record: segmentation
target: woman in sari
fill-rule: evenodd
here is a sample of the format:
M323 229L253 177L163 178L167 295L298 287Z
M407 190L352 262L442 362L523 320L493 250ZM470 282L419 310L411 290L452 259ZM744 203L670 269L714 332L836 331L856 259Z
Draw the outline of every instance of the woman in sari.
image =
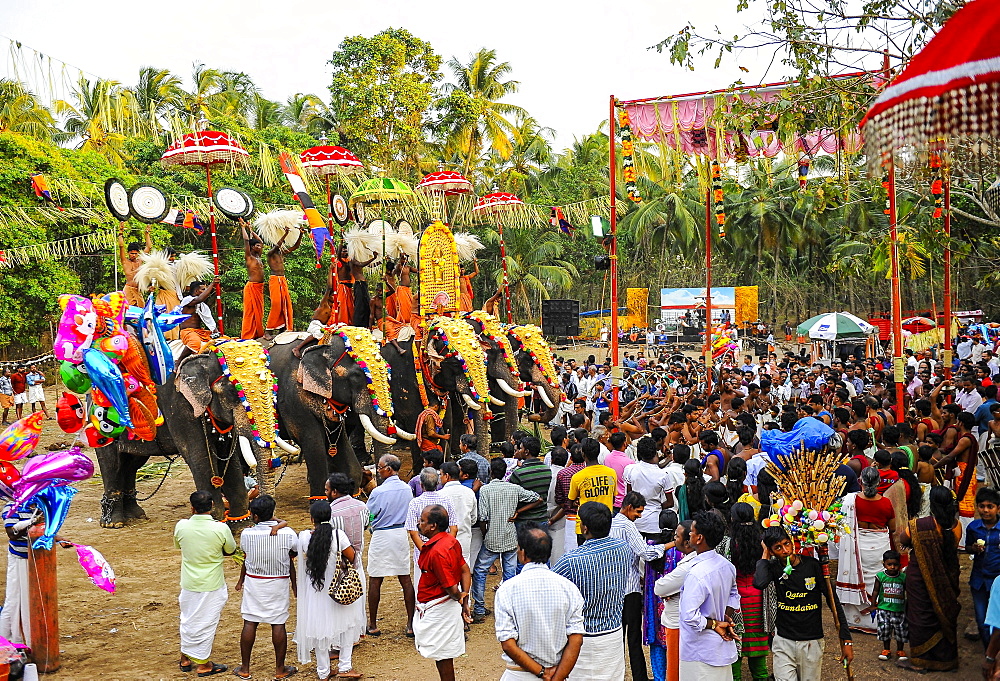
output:
M762 557L761 526L756 520L753 507L749 504L741 502L733 505L731 512L731 527L729 537L729 558L736 568L736 582L740 598L740 609L743 625L740 656L731 668L734 681L742 680L742 660L746 659L750 673L752 681L764 681L768 680L767 658L769 651L769 630L773 630L774 617L776 606L775 588L772 582L764 592L752 585L757 562Z
M959 563L957 549L962 529L956 518L956 504L953 492L942 486L932 487L930 495L931 516L910 520L907 530L901 535L901 546L913 548L906 579L907 623L909 633L910 653L908 662L896 663L905 668L920 670L945 671L958 669L958 634L957 621L960 610L959 597Z
M895 532L895 513L891 502L877 491L881 476L877 468L869 467L862 470L860 478L861 492L848 494L844 497L842 509L850 532L840 536L837 582L837 594L843 605L849 628L875 634L876 632L872 618L861 613L871 605L870 598L877 573L882 570L882 554L891 548L890 534Z

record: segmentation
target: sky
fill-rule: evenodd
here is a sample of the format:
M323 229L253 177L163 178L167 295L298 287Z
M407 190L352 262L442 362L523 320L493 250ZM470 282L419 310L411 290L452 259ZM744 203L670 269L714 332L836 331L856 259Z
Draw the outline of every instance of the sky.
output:
M691 22L705 33L716 25L728 35L742 34L744 24L753 17L735 14L736 0L699 0L690 4L667 0L633 0L627 3L586 0L504 0L500 2L431 3L405 0L303 2L299 0L173 0L169 3L149 0L27 0L0 3L0 34L92 74L133 84L142 65L166 68L184 77L187 85L193 63L248 73L268 99L283 101L296 92L316 93L327 100L330 71L326 62L345 36L370 36L388 27L403 27L430 44L445 61L453 56L464 62L481 47L492 48L514 68L510 77L521 82L520 90L506 100L526 108L541 124L556 130L555 148L562 149L593 130L609 116L609 95L624 100L721 88L741 79L748 83L780 79L784 74L773 70L767 75L765 57L746 54L732 58L716 71L712 58L703 59L695 72L670 64L668 57L647 48ZM0 73L9 76L9 55Z

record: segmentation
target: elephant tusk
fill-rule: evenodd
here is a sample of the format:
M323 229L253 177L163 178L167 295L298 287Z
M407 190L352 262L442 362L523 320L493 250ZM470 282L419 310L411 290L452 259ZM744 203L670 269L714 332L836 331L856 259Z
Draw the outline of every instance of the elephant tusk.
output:
M524 397L531 392L526 393L520 390L516 390L509 385L504 379L496 379L498 385L501 389L505 393L510 396L515 397Z
M275 440L277 445L285 452L294 456L300 454L300 448L289 443L285 441L281 438L275 434Z
M461 396L467 407L479 411L483 406L472 399L469 395L463 393Z
M489 400L492 405L496 406L501 407L505 406L505 402L497 398L490 394Z
M555 407L545 391L543 386L539 385L540 386L536 386L537 392L540 398L547 407L551 409Z
M398 437L408 441L412 441L416 439L416 435L407 431L403 430L398 424L394 424L396 432L396 434Z
M388 436L378 431L367 414L360 414L359 418L362 425L366 431L372 438L374 440L382 444L389 445L393 445L396 443L396 439Z
M238 439L242 455L247 464L251 469L255 469L257 466L257 461L250 442L248 438L241 435Z

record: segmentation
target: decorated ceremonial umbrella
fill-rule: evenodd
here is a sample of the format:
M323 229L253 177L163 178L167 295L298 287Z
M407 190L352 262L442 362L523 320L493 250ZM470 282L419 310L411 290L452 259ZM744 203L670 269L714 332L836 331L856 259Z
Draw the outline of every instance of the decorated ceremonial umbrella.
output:
M301 166L311 175L323 178L325 184L329 226L332 230L334 218L341 227L348 222L349 212L347 203L340 194L331 195L330 180L331 175L339 176L354 174L364 170L364 165L353 153L343 147L326 145L327 138L324 134L320 139L323 144L309 148L300 154Z
M943 191L943 210L945 241L944 268L944 334L946 376L950 377L951 311L951 234L949 156L968 155L974 167L996 169L1000 162L995 141L1000 137L1000 42L995 38L1000 27L1000 17L995 0L974 0L955 13L929 43L912 58L904 70L887 85L861 122L869 166L874 173L883 164L889 169L890 229L895 230L894 151L906 147L909 156L926 157L932 170L936 168L940 175L935 181ZM897 409L901 421L903 416L902 385L897 383ZM983 144L984 137L994 142ZM932 193L938 194L932 182ZM899 287L894 280L894 293Z
M504 235L504 217L514 212L525 209L524 203L513 193L494 191L483 196L478 200L472 211L479 214L496 216L499 235L500 252L503 276L503 293L508 324L513 324L512 307L509 290L508 267L506 257Z
M852 314L846 312L836 313L831 312L817 315L798 325L797 330L798 335L805 336L815 340L837 340L847 338L861 338L869 336L876 331L876 327Z
M445 197L462 195L471 193L473 188L471 181L461 174L455 171L444 170L440 164L438 170L425 176L416 186L416 191L432 197L435 203L434 208L435 212L441 212L445 207ZM447 215L444 216L447 222Z
M247 160L250 154L234 139L224 132L208 130L196 130L195 132L186 134L172 143L161 156L161 164L166 167L178 165L198 165L203 167L206 173L207 195L209 199L209 220L212 246L214 274L218 277L219 271L218 249L211 175L211 166L220 163L238 164ZM223 307L220 284L216 282L216 290L218 325L219 332L223 333ZM198 123L208 124L204 119Z
M937 327L937 322L926 317L916 316L918 317L912 317L902 320L901 325L902 328L913 333L920 333Z

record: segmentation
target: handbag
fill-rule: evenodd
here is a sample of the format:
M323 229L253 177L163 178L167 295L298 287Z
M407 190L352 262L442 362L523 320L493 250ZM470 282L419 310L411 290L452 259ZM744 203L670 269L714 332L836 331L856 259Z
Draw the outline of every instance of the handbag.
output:
M353 604L363 595L363 587L360 576L355 566L344 557L339 548L339 531L337 537L337 549L339 557L327 594L337 603L346 606Z

